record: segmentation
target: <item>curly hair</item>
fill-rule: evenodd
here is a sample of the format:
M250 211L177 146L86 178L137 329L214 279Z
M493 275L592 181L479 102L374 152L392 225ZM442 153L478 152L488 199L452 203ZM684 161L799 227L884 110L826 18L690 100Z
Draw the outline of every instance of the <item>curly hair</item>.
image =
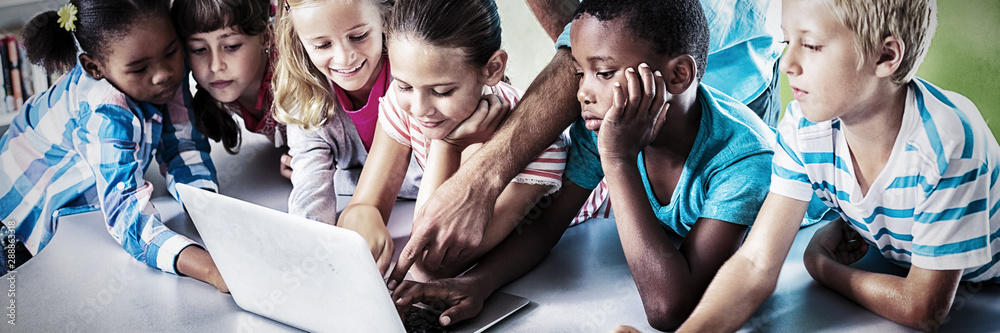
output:
M699 2L695 0L584 0L577 9L573 19L579 18L585 14L590 15L602 22L620 18L635 38L647 42L655 53L672 57L688 54L694 58L697 66L697 78L700 79L704 74L707 63L709 40L709 30L707 20Z
M105 59L107 48L103 46L114 38L124 36L135 24L143 22L148 18L161 15L166 18L169 14L168 2L160 0L73 0L69 2L77 8L77 19L75 31L67 31L59 26L57 11L47 11L39 14L31 19L22 32L22 38L29 61L43 66L49 71L63 71L71 68L77 64L77 42L81 50L96 59Z

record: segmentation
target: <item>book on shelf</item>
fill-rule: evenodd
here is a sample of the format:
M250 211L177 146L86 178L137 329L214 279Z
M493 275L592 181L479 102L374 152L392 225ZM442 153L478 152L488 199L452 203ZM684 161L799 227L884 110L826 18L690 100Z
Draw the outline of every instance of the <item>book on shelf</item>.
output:
M24 101L25 101L32 96L38 91L34 85L32 76L35 68L27 59L27 53L22 43L16 38L12 38L11 40L17 47L19 62L20 72L22 80L22 90Z
M7 106L8 96L6 88L8 79L6 78L7 68L6 62L2 56L3 47L0 45L0 114L11 112L15 112Z
M6 42L6 36L0 38L0 66L2 66L5 96L4 102L8 112L16 112L17 110L14 100L13 87L13 82L10 59L9 58L8 45Z
M0 31L0 73L0 109L0 113L17 113L32 95L45 91L62 73L48 73L43 66L31 63L28 59L26 52L17 35Z
M14 110L19 110L25 99L25 94L23 88L23 82L21 70L20 54L16 37L9 35L4 38L3 42L7 45L10 76L11 78L14 101Z

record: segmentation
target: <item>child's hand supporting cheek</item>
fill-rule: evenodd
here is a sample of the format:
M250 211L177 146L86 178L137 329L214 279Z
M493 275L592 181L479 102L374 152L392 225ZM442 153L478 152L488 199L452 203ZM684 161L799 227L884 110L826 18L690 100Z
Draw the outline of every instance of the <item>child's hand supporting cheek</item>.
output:
M350 210L346 209L343 211L350 216L342 215L338 222L338 226L359 233L366 241L375 260L381 274L384 275L390 265L394 250L394 244L380 212L375 206L355 205Z
M598 134L598 149L602 158L619 159L635 159L638 154L656 138L664 122L666 111L669 105L666 100L666 87L662 76L659 72L653 73L649 66L644 63L638 66L638 74L634 68L627 68L626 73L628 100L625 99L625 93L619 83L615 82L613 104L605 116Z
M465 120L454 129L443 141L459 148L463 149L473 144L485 142L491 138L498 127L503 123L510 111L511 107L510 103L504 98L499 97L495 94L488 94L483 96L478 105L477 109Z

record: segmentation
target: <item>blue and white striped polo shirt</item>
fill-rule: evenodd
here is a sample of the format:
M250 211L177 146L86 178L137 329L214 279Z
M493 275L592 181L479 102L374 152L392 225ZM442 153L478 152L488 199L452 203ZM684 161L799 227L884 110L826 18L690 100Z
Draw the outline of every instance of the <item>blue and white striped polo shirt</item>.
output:
M838 213L887 259L903 266L913 265L926 269L942 270L963 269L963 281L1000 281L1000 215L1000 188L997 184L1000 168L1000 147L973 102L956 93L942 90L920 79L909 82L902 124L889 159L880 175L873 181L867 194L863 196L854 175L852 158L838 119L814 124L804 118L797 102L792 102L778 127L779 135L773 163L771 192L806 201L814 192Z

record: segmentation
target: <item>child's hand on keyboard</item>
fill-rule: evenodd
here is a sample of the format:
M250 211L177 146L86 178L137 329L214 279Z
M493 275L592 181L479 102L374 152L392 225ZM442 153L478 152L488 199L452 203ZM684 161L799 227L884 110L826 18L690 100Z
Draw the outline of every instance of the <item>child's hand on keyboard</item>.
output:
M472 280L465 277L459 277L431 281L423 283L405 280L393 291L393 297L399 314L405 314L409 312L411 305L422 302L426 304L443 303L446 308L440 315L439 320L442 326L447 326L473 317L481 311L485 300L489 295Z

